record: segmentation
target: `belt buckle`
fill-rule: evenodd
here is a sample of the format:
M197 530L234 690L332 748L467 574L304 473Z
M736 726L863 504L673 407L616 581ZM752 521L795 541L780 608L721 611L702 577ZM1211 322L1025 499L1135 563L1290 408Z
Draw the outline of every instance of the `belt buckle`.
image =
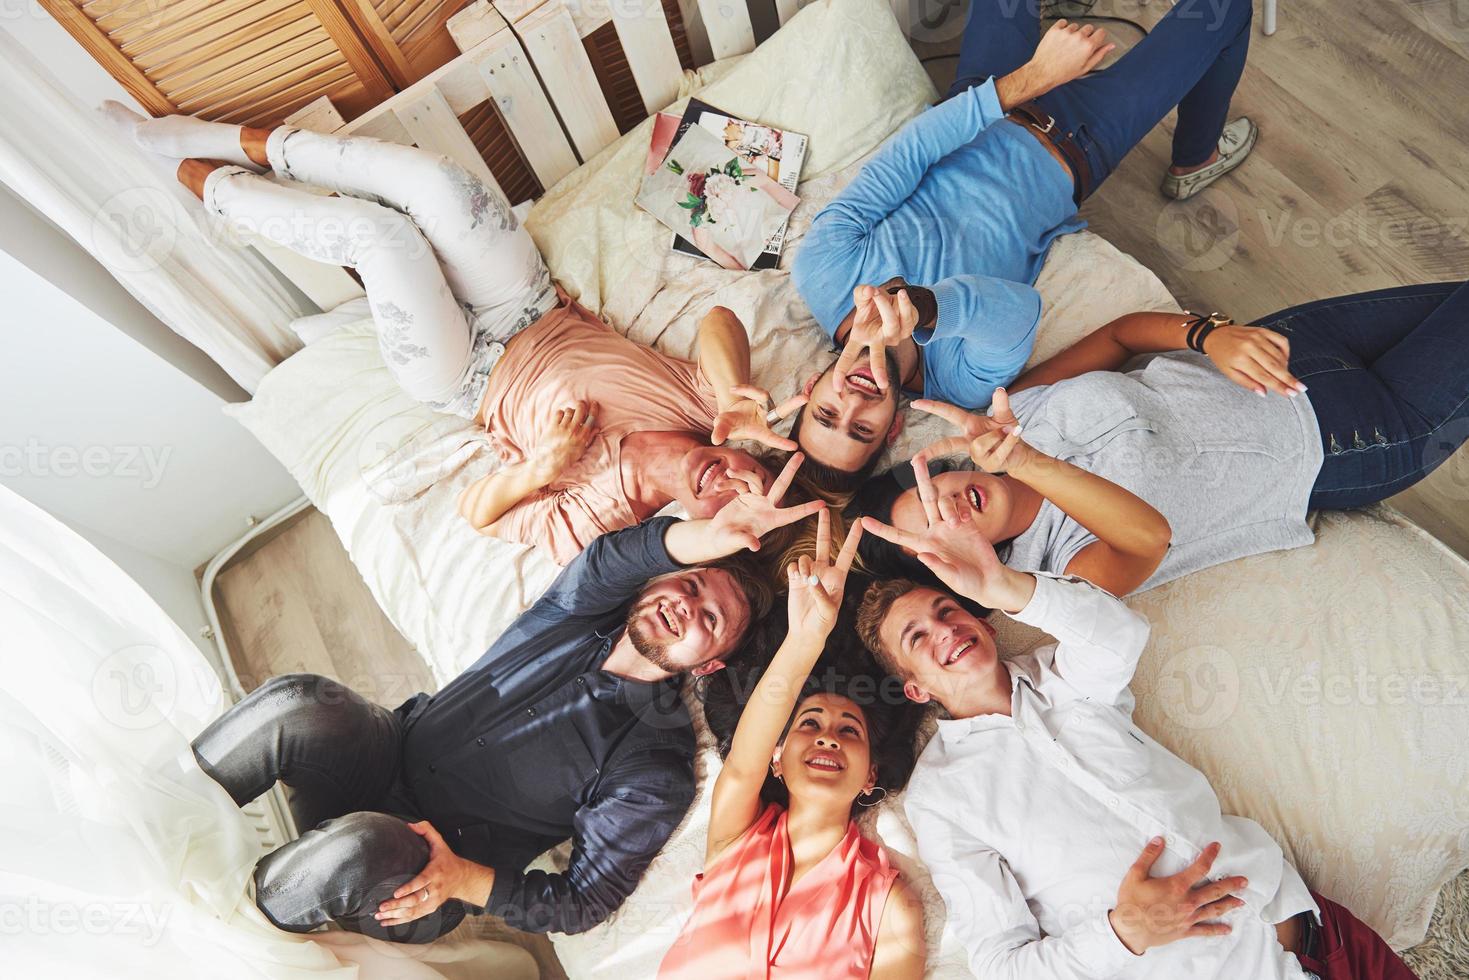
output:
M1042 134L1049 135L1055 127L1055 118L1048 113L1046 117L1046 123L1042 128L1038 120L1034 120L1039 130Z

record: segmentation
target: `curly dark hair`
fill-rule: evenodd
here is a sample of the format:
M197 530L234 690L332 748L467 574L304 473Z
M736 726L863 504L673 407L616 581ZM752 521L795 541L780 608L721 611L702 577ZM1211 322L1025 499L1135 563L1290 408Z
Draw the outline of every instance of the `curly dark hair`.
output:
M803 686L796 705L817 692L843 695L863 710L873 763L877 766L878 784L891 794L905 786L917 758L917 730L926 709L907 700L900 681L889 676L855 638L855 613L870 580L854 575L848 581L842 611L826 647ZM786 610L780 606L749 632L739 656L725 669L701 679L696 690L721 757L728 754L743 709L787 632ZM768 774L761 792L761 800L789 806L789 799L785 784Z

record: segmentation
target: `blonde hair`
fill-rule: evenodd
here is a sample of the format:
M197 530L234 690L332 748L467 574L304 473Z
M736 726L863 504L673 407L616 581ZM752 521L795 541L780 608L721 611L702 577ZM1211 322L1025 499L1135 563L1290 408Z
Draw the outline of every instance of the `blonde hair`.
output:
M786 591L786 566L803 555L812 556L816 555L816 537L819 518L815 515L777 529L765 536L755 557L780 592ZM782 506L793 506L819 499L827 503L827 511L831 524L831 543L827 560L834 560L851 526L850 521L861 518L844 516L842 509L850 498L850 494L838 494L826 491L813 482L804 479L799 471L782 501ZM758 454L756 458L774 474L780 472L785 462L770 454ZM854 571L866 574L860 555L853 564Z

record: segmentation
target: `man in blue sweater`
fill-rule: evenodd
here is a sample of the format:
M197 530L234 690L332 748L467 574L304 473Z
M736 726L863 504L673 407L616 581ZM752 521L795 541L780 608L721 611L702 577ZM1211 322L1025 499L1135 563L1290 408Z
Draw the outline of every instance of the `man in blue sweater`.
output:
M1042 37L1036 0L973 0L954 84L944 101L918 116L887 141L842 193L816 216L793 263L794 281L822 327L845 349L837 363L805 387L810 397L791 434L809 457L803 474L831 491L859 486L901 424L897 413L899 389L978 410L1022 369L1032 349L1042 302L1033 286L1053 239L1082 227L1076 208L1171 109L1179 109L1171 160L1162 191L1175 198L1188 198L1238 165L1253 147L1258 131L1245 117L1226 124L1230 100L1246 60L1251 20L1250 0L1180 0L1143 41L1105 71L1089 74L1113 48L1102 30L1059 22Z

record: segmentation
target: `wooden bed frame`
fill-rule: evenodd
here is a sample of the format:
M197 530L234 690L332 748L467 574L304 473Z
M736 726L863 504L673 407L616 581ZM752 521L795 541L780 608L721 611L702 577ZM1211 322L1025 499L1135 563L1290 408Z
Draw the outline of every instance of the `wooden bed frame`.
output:
M668 20L658 0L478 0L448 19L448 29L460 55L348 123L325 96L286 117L285 123L318 132L363 135L418 146L450 157L498 189L501 185L459 117L490 100L519 154L542 187L549 188L621 135L606 95L582 41L610 22L615 31L647 116L674 101L683 73ZM745 0L677 0L695 65L752 51L757 41ZM253 243L275 266L324 310L362 294L360 286L345 273L262 242ZM800 0L773 0L782 25L800 8ZM894 16L907 35L909 28L908 0L891 0Z

